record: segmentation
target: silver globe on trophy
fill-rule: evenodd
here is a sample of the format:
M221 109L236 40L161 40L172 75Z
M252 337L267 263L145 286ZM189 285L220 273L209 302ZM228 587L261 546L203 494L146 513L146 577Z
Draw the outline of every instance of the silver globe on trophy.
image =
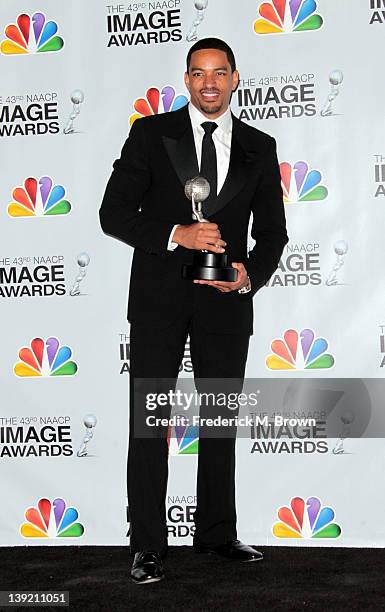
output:
M320 113L322 117L333 115L333 110L332 106L335 99L339 94L339 87L343 81L343 74L341 70L333 70L329 76L329 80L331 87L329 94L325 103Z
M204 12L208 5L208 0L194 0L194 5L197 12L194 20L186 37L186 41L191 42L196 41L198 38L197 31L198 27L204 19Z
M354 422L355 418L355 414L350 410L345 410L342 414L340 418L343 424L343 428L341 432L338 440L335 447L333 449L333 454L343 454L346 452L344 448L344 442L346 438L350 436L351 430L350 425Z
M219 254L203 250L194 252L193 261L192 265L184 264L182 270L182 278L189 280L204 280L233 282L237 280L237 270L228 264L227 253ZM185 185L185 195L192 203L192 218L199 223L204 223L209 221L203 217L202 204L210 194L210 186L208 181L204 177L198 176L187 181Z
M75 119L77 118L80 113L80 107L84 100L84 95L83 90L77 89L72 92L70 97L73 107L63 131L64 134L70 134L75 132L74 123Z
M69 292L71 296L76 296L80 295L80 284L84 279L86 275L86 269L90 262L90 258L87 253L83 252L78 255L77 261L79 268L78 274L72 287Z
M77 452L77 457L83 457L88 456L88 445L90 441L93 437L93 430L97 424L97 420L95 415L91 414L84 415L83 422L85 426L86 431L81 444Z
M337 276L337 273L344 264L344 257L348 250L348 245L346 241L342 240L339 240L334 243L334 250L337 256L336 261L325 283L327 286L331 286L339 284Z

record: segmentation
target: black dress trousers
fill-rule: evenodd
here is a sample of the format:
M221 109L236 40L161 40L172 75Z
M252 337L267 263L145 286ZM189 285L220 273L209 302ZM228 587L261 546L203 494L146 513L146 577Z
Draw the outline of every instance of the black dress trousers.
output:
M171 326L161 329L133 322L131 326L130 341L130 429L127 474L127 484L130 520L130 547L132 553L142 550L167 551L166 498L168 471L168 444L165 436L149 438L138 436L138 423L142 423L144 408L135 401L134 379L177 379L187 337L190 336L191 357L195 379L235 379L233 392L241 392L249 343L249 334L226 334L210 333L200 325L198 317L186 312ZM217 545L236 538L235 478L235 430L224 437L217 438L200 436L199 444L197 484L197 507L194 518L195 528L194 543ZM196 380L197 391L201 392L209 389L199 388L203 383ZM205 406L200 407L200 416L205 416ZM163 390L155 383L156 392ZM214 416L210 405L209 417Z

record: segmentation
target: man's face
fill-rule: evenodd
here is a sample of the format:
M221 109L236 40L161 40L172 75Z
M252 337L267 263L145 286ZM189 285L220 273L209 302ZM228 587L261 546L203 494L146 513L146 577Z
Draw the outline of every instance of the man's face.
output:
M238 85L239 77L238 71L232 72L226 53L224 51L213 49L205 49L197 51L192 54L189 70L184 76L186 86L190 93L192 104L208 118L215 119L226 111L229 105L231 95Z

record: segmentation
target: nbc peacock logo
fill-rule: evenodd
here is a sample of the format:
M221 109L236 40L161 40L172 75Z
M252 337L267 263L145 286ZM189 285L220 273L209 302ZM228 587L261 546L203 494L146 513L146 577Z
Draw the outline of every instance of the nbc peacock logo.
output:
M199 439L199 428L196 426L188 424L187 420L184 416L177 417L178 424L169 427L168 434L169 455L198 455Z
M15 218L26 217L43 217L65 215L71 211L71 204L66 198L66 190L64 186L60 185L54 185L52 178L48 176L43 176L39 178L29 177L25 179L23 186L15 187L12 193L13 200L8 206L8 215Z
M136 119L144 117L178 110L187 104L188 100L184 94L180 94L176 95L175 89L171 86L167 85L160 89L156 87L149 88L146 92L145 97L136 99L133 105L136 112L130 116L130 125L132 125Z
M301 32L319 30L323 24L323 17L317 13L317 4L316 0L270 0L261 3L258 10L260 18L254 22L254 30L256 34L271 34Z
M71 360L72 355L72 351L69 346L61 345L57 337L50 337L45 340L43 338L37 337L32 340L29 346L21 348L18 353L20 361L15 364L14 369L15 375L22 378L29 377L40 377L45 378L63 376L72 376L76 374L78 367L76 363Z
M16 23L6 25L4 32L6 39L1 42L0 49L4 55L14 55L56 52L61 50L64 45L64 41L62 37L57 35L58 25L55 21L51 20L47 21L44 13L36 12L31 16L25 13L17 15Z
M327 353L328 345L328 341L324 338L316 338L313 329L304 329L299 332L293 329L289 329L284 332L283 338L274 339L271 344L272 353L267 357L266 364L267 368L273 370L292 370L329 369L333 367L335 362L333 355Z
M20 534L26 538L60 538L64 537L75 538L81 537L84 533L84 526L76 520L79 518L78 511L75 507L68 507L64 499L60 498L56 498L52 501L46 498L40 498L36 507L33 506L26 509L25 514L25 518L27 522L23 523L20 528Z
M341 528L338 524L333 522L335 515L333 508L322 506L320 499L317 497L310 497L306 499L299 497L295 497L291 499L290 506L283 506L278 509L278 517L280 521L274 524L272 530L274 536L278 538L319 539L334 539L340 537L342 532Z
M328 189L324 186L320 184L322 181L322 173L318 170L309 170L309 166L306 161L298 161L293 165L287 162L280 163L281 182L283 193L283 199L286 204L297 203L321 201L327 198L328 194Z

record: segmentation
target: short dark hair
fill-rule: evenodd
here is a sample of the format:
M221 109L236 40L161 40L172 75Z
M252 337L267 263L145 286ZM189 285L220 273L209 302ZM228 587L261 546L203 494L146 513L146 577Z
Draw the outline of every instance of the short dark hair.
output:
M233 73L236 69L236 63L234 54L232 50L228 44L222 40L214 37L210 37L198 41L189 49L186 60L187 72L189 71L191 59L192 54L197 51L207 49L216 49L225 52L228 60L231 67Z

